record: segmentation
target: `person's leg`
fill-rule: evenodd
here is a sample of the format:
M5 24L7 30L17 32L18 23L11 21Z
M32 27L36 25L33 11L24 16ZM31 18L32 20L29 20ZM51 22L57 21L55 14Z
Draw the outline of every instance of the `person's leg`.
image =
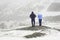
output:
M40 26L42 26L42 19L40 19Z
M39 19L39 26L43 25L42 24L42 19Z
M34 27L35 25L35 18L34 20Z
M33 19L31 19L31 22L33 28L34 22L33 24Z
M40 25L40 18L39 20L39 27Z
M42 18L41 20L41 27L42 25Z

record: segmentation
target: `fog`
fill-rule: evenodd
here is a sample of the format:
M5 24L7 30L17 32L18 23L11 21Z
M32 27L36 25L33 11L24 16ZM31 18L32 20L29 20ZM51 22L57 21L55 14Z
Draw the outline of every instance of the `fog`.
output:
M59 20L56 20L57 19L59 18L59 15L60 15L60 8L59 8L60 7L60 1L59 0L0 0L0 21L2 24L5 24L8 25L9 24L9 25L12 25L13 24L13 25L20 25L21 26L21 25L23 26L26 25L27 26L28 25L29 26L30 25L30 17L29 16L31 12L34 11L35 14L36 14L36 16L37 16L38 13L40 12L41 13L42 13L44 18L43 20L44 22L43 23L46 23L46 21L49 21L49 22L54 21L55 22L55 21L59 21L60 19ZM36 17L36 24L38 24L38 18ZM50 16L53 16L50 18ZM55 20L53 20L53 17ZM55 17L57 18L55 19ZM58 5L57 4L58 4ZM56 16L57 16L57 17ZM52 18L52 19L51 19ZM10 23L10 24L9 23Z

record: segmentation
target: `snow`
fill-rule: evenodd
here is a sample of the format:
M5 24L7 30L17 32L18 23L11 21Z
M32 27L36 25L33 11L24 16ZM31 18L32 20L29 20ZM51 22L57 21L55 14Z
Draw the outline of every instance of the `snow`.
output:
M60 29L60 22L56 23L58 22L49 22L45 24L43 24L49 27L54 28Z
M45 32L47 31L42 32L43 33L49 33L47 35L40 37L32 38L28 38L30 39L23 37L26 35L32 34L32 33L36 32L40 32L42 31L27 31L23 30L25 31L18 30L14 30L6 32L2 32L5 34L1 35L0 36L0 40L38 40L36 39L41 40L60 40L60 32L56 30L48 29L50 31ZM1 34L1 33L0 32L0 34Z
M0 40L60 40L60 32L58 30L55 30L55 29L47 29L43 31L42 30L37 30L37 31L30 31L30 30L9 30L8 32L7 30L0 31ZM24 36L29 35L35 33L36 32L46 33L46 35L41 37L36 37L36 38L25 38ZM50 24L47 23L47 24L45 24L47 26L52 28L56 28L56 25L59 30L59 28L58 25L60 26L59 24L60 24L60 23L50 23ZM19 26L18 28L23 28L28 26L23 26L21 27ZM58 24L58 25L57 24Z
M30 19L29 20L27 15L33 10L34 10L35 14L37 14L39 11L42 12L43 16L55 16L55 15L60 15L60 12L56 13L54 12L55 14L52 14L53 12L47 12L47 9L51 5L51 3L53 3L54 0L0 0L0 40L60 40L60 31L56 30L53 28L60 29L60 22L54 22L53 24L52 22L43 22L43 24L45 26L51 27L52 29L47 29L42 31L42 30L37 30L37 31L30 31L30 30L14 30L20 28L28 27L32 24L30 24ZM36 38L26 38L23 36L29 35L35 33L35 32L39 32L39 33L46 33L46 35L45 36L37 37ZM38 25L38 19L36 19L36 24ZM56 2L57 0L55 1ZM25 17L23 18L23 17ZM26 25L28 25L26 26ZM21 9L22 8L22 9ZM25 18L25 19L24 19ZM27 19L26 18L27 18Z

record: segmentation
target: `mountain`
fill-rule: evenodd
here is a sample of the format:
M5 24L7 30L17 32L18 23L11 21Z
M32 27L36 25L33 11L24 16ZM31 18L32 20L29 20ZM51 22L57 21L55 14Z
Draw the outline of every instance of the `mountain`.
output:
M45 22L46 21L55 22L59 22L60 20L60 15L56 15L58 16L50 16L44 17Z

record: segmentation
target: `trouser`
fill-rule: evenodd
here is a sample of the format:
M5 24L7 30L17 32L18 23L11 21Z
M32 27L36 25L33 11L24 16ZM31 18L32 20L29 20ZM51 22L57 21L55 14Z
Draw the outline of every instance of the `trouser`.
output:
M32 28L33 27L35 26L35 19L31 19Z
M42 19L39 19L39 26L42 26Z

